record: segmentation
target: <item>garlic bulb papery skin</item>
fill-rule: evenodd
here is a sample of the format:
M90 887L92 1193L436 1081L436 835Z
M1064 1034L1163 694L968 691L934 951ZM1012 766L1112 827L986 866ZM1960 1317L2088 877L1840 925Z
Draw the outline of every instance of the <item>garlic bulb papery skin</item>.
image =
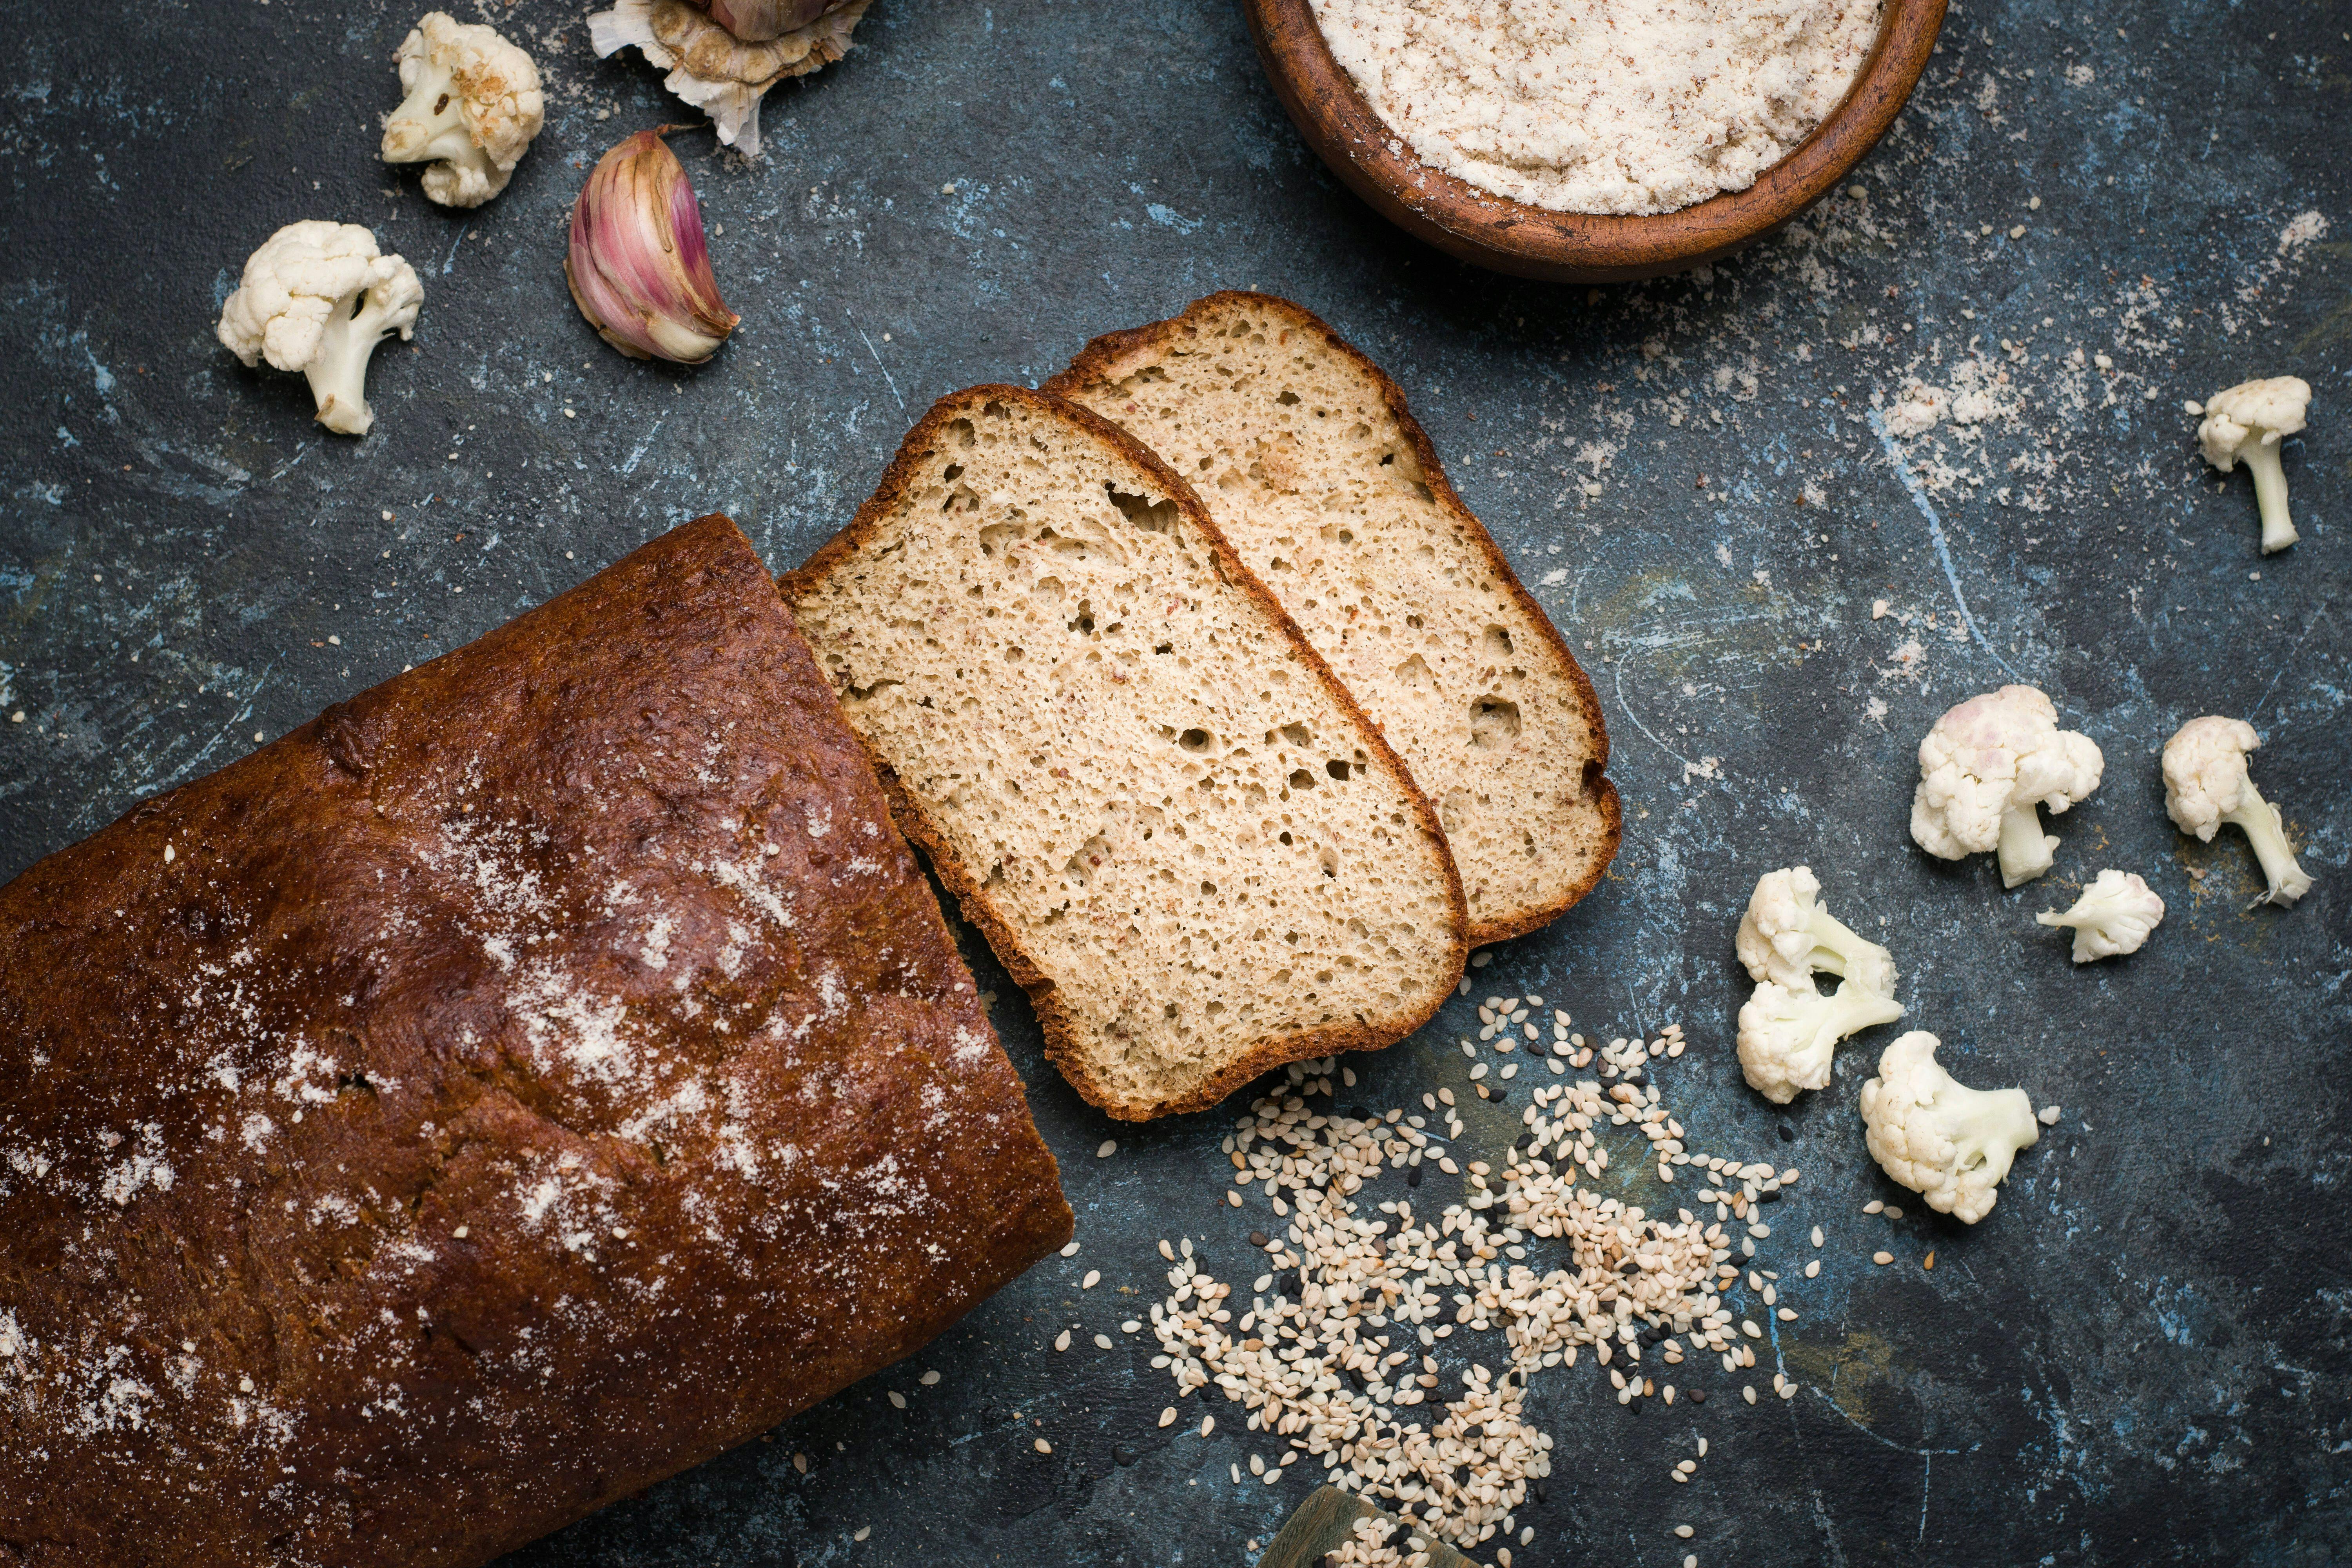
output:
M721 142L751 157L759 153L758 110L761 96L780 80L809 73L842 58L850 47L851 34L871 0L852 0L795 30L767 41L744 39L686 0L622 0L613 8L589 16L591 43L600 58L634 45L649 61L669 72L664 85L681 100L708 112Z
M698 364L709 359L740 320L720 300L710 264L698 202L682 165L661 139L673 126L633 134L605 154L590 174L575 203L564 269L576 305L606 342L631 357Z
M707 0L707 13L737 38L747 42L765 41L792 34L844 7L848 0Z

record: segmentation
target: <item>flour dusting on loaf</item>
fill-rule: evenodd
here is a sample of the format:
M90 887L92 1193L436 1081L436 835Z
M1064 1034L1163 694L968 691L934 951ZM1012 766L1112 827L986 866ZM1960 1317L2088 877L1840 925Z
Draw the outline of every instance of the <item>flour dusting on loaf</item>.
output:
M723 518L683 528L486 639L359 696L238 764L153 801L0 890L0 1563L81 1568L478 1564L749 1436L916 1348L1070 1234L1054 1165L877 782L749 547Z

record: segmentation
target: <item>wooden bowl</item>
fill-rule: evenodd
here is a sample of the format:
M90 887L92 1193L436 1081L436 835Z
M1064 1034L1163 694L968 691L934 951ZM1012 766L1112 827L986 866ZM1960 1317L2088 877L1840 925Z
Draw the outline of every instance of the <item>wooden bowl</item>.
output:
M1462 259L1507 273L1559 282L1610 282L1660 276L1718 258L1785 224L1843 179L1893 123L1927 63L1944 16L1946 0L1885 0L1880 34L1845 98L1802 143L1748 186L1664 215L1621 216L1554 212L1499 196L1424 164L1370 109L1334 56L1316 20L1309 0L1243 0L1249 25L1272 84L1307 142L1335 174L1378 211L1409 233Z

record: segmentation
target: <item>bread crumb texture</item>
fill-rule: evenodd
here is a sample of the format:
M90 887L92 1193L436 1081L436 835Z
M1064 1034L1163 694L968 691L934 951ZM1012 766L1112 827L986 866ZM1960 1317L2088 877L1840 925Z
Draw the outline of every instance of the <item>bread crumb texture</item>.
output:
M1425 803L1277 609L1224 550L1188 490L1134 445L1057 398L984 387L944 400L917 429L856 523L785 586L843 704L915 819L910 826L1038 1005L1055 1060L1093 1102L1129 1118L1209 1104L1264 1068L1330 1050L1390 1044L1433 1011L1460 971L1465 951L1460 894Z
M1437 811L1467 895L1474 942L1490 942L1539 926L1591 890L1618 847L1617 802L1604 778L1606 731L1588 680L1475 517L1458 501L1393 383L1309 312L1283 300L1228 292L1199 301L1176 320L1097 341L1051 386L1127 428L1189 479L1246 565L1266 584L1397 751Z
M1053 1163L878 784L741 534L717 517L679 530L497 633L356 697L236 764L154 800L0 889L0 1561L88 1568L470 1568L741 1440L914 1349L1071 1232Z
M1798 145L1844 97L1880 30L1879 0L1312 0L1324 37L1371 109L1426 163L1495 194L1551 211L1616 215L1664 214L1749 185Z

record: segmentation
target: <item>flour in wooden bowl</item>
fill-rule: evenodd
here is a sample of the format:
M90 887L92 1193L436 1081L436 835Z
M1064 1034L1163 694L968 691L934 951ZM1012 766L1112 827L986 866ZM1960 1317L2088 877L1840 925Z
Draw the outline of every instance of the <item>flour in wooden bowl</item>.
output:
M1335 55L1375 112L1425 163L1490 192L1540 208L1589 214L1652 215L1671 212L1727 191L1743 190L1796 147L1843 99L1875 41L1882 0L1313 0L1315 15Z

